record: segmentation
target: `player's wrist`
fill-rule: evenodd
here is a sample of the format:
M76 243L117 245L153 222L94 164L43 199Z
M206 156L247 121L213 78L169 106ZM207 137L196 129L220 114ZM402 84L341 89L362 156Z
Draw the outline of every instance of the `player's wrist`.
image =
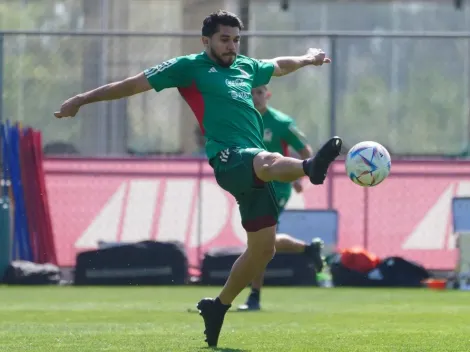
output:
M82 106L87 104L87 98L86 94L83 93L81 94L76 95L76 101L79 106Z
M308 55L303 55L305 56L300 57L300 62L302 67L312 65L314 62L314 58Z

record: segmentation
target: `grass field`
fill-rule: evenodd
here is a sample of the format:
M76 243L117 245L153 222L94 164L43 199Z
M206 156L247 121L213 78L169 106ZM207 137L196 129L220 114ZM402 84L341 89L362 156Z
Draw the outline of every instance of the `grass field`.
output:
M427 351L470 351L470 292L452 291L411 290L288 288L266 288L262 294L264 312L251 313L228 312L217 351L362 351ZM58 287L0 287L0 351L48 351L209 351L203 340L202 318L195 312L195 303L202 297L215 295L219 288L189 287L132 287L112 288ZM245 291L236 303L241 303L246 296Z

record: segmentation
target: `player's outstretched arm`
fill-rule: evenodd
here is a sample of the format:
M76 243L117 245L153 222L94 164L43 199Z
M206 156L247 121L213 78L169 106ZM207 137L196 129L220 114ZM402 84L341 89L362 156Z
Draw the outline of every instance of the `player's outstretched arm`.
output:
M273 63L275 68L274 71L273 76L283 76L293 72L303 67L312 65L316 66L320 66L324 64L330 63L331 61L321 49L310 48L305 55L301 56L283 57L278 57L273 59L267 60Z
M141 73L135 76L120 81L111 83L81 94L79 94L65 101L62 105L59 111L54 113L55 117L59 118L70 117L74 117L78 112L81 106L96 102L114 100L145 92L152 88L144 73Z

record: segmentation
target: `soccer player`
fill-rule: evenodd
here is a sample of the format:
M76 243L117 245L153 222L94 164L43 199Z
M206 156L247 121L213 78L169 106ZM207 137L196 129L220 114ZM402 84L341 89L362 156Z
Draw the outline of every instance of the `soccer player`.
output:
M268 152L279 153L285 156L289 156L289 147L293 148L303 160L312 157L312 147L305 141L305 136L298 128L291 117L268 105L268 101L271 97L271 93L266 85L252 89L252 97L255 107L262 116L264 125L264 143ZM304 242L296 239L286 234L276 234L275 247L277 253L284 252L304 254L312 259L316 271L321 273L323 266L323 261L321 255L321 250L323 246L323 241L318 238L314 239L309 245ZM299 179L292 182L294 183L273 181L279 212L281 214L291 195L293 187L297 193L304 191ZM238 311L251 311L260 310L260 293L263 282L264 272L254 278L251 284L251 292L245 304L238 307Z
M75 117L81 106L96 102L124 98L153 89L158 92L168 88L177 88L194 113L206 138L206 154L219 186L233 195L238 202L243 226L247 233L247 249L236 261L224 287L216 299L206 298L199 301L197 307L204 321L206 340L209 346L217 346L225 315L235 298L251 281L255 276L261 274L275 253L275 236L279 210L275 198L272 181L291 182L307 175L313 185L323 184L330 164L340 155L342 140L338 137L333 137L325 143L314 157L303 160L288 157L266 151L263 143L262 118L252 103L251 89L268 83L273 76L283 76L306 66L320 66L331 61L321 49L310 49L303 56L292 56L261 60L239 55L240 32L243 27L241 20L234 14L220 10L206 17L203 22L202 33L203 52L173 58L126 79L108 84L68 99L54 115L58 118Z

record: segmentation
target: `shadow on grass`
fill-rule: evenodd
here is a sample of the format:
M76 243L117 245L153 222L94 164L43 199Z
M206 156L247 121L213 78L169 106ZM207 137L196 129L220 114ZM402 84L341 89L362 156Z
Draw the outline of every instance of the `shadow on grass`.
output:
M250 350L242 349L227 348L217 347L203 347L205 348L201 348L200 351L205 351L210 352L208 351L227 352L250 352Z

